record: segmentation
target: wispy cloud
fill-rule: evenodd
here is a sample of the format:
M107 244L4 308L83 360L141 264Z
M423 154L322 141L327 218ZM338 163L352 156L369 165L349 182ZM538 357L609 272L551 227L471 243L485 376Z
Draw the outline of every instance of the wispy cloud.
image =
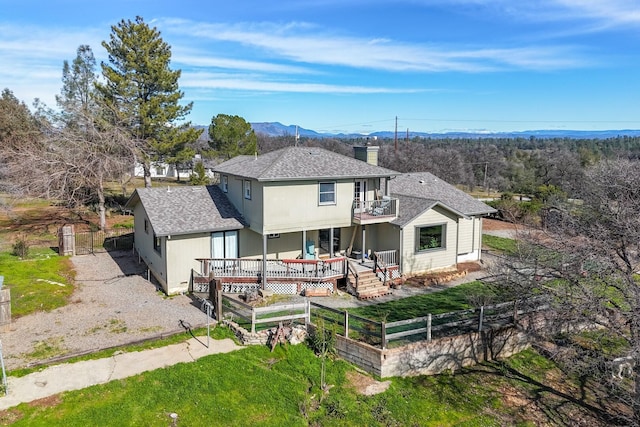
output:
M333 34L303 23L291 23L286 25L268 24L237 24L233 25L202 23L180 20L168 20L162 23L167 31L211 41L239 44L248 48L259 49L273 56L299 63L339 66L397 72L484 72L518 68L523 69L558 69L579 67L585 64L584 59L569 46L561 47L536 46L481 48L466 47L462 49L449 45L428 45L373 38L369 39Z
M351 94L414 93L428 91L424 89L400 89L379 87L336 85L316 83L284 82L285 81L270 81L262 79L258 76L239 76L235 74L195 73L185 73L181 81L181 85L186 88L239 90L243 91L278 92L294 93Z

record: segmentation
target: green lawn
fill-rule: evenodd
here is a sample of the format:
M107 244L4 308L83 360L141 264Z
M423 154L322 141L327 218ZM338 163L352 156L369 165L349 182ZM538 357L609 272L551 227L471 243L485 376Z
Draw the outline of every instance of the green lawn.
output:
M383 320L390 322L425 316L428 314L437 314L468 309L472 307L470 303L470 297L482 294L491 294L491 291L486 288L481 282L474 281L439 291L368 306L352 309L348 312L378 321Z
M11 295L11 308L13 317L18 317L42 310L48 311L65 305L74 289L73 280L75 274L69 258L59 256L51 249L35 249L31 248L28 259L23 260L7 252L0 253L0 275L4 275L4 286L10 289Z
M483 234L482 239L483 246L487 247L490 249L495 250L500 252L511 253L515 252L516 248L516 240L508 238L501 237L485 234Z
M171 413L177 414L177 426L471 426L534 425L530 416L549 424L547 416L553 417L566 410L585 416L579 405L554 394L552 384L548 382L548 390L535 389L528 379L544 378L545 373L558 371L554 365L532 351L527 351L504 363L490 364L460 371L457 375L422 376L410 378L392 378L388 391L372 396L364 396L356 392L351 378L364 376L342 360L328 360L326 372L329 391L325 394L319 387L321 361L305 345L291 346L278 346L273 353L263 346L248 347L232 353L209 356L199 360L149 372L130 378L67 393L40 403L22 404L0 414L0 424L19 426L171 426ZM529 406L508 405L502 393L507 389Z

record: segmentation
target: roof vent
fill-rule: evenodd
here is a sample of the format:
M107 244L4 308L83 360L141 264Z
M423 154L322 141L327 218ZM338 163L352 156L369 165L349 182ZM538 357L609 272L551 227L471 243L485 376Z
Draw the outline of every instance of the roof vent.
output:
M170 193L171 191L170 186L167 186L167 192Z
M426 182L423 180L419 180L420 185L421 184L424 184Z

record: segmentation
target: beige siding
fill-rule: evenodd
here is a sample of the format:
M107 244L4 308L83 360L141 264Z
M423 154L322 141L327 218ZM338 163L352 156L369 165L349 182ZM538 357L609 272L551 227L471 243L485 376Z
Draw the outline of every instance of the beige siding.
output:
M161 285L166 291L167 281L166 283L167 274L165 253L166 254L164 238L162 238L161 252L159 254L154 248L153 231L147 215L141 203L137 203L134 209L135 248L140 257L145 263L155 278L159 281ZM148 226L146 232L144 225L146 219Z
M474 217L460 222L464 221L464 225L460 227L460 241L465 243L461 244L458 251L458 262L473 261L477 261L481 259L482 233L482 217Z
M269 233L285 233L304 230L314 230L332 227L343 227L351 225L353 197L353 180L347 181L336 181L336 205L319 205L319 181L288 182L282 183L265 183L264 190L264 214L265 222L262 231L252 225L252 229L258 232Z
M409 275L418 274L433 270L443 269L455 267L457 260L456 248L457 218L447 211L441 208L437 207L425 212L403 228L402 239L402 272ZM416 252L416 228L422 226L439 225L443 223L446 227L445 238L445 248L431 250L420 252Z
M458 225L458 254L463 254L471 252L476 249L475 234L474 229L476 226L475 222L476 222L475 218L466 219L460 217Z
M211 237L210 233L200 233L181 236L173 236L165 241L165 245L167 257L167 269L168 273L167 280L167 294L174 294L188 291L192 270L200 271L200 265L195 258L207 258L211 256Z
M275 238L267 239L267 258L272 259L294 259L302 255L303 243L303 232L294 232L292 233L279 233L279 237ZM240 232L240 256L243 258L262 258L262 235L245 229ZM307 240L313 240L318 248L318 235L317 231L308 231L306 235Z

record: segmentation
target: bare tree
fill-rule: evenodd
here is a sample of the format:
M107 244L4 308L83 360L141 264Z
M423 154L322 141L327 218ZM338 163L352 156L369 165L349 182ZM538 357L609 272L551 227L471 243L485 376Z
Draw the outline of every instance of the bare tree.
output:
M555 214L548 220L546 229L520 234L515 251L497 264L495 286L509 293L524 305L529 298L542 294L550 296L547 323L555 334L564 333L565 351L556 353L564 367L576 374L586 383L598 384L610 413L615 415L614 419L627 425L640 426L640 372L637 368L627 380L616 369L616 363L626 362L640 368L640 288L637 283L640 260L640 163L626 160L599 163L586 171L585 178L573 192L581 201L555 207ZM620 404L629 409L618 413Z

